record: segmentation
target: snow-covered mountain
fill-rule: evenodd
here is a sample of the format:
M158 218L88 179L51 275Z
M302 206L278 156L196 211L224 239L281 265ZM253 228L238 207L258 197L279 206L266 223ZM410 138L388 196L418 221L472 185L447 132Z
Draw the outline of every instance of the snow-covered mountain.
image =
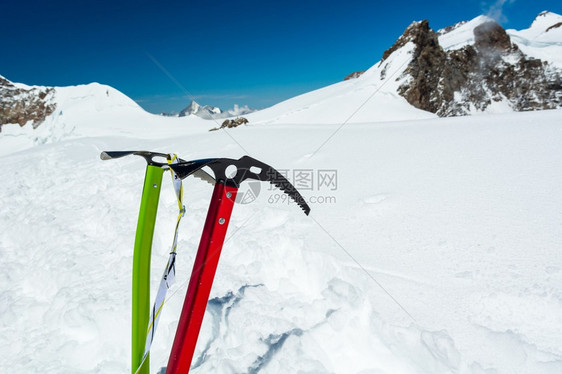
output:
M480 112L524 111L562 107L562 66L559 60L562 53L562 35L560 28L562 16L544 11L535 20L529 29L518 32L514 30L507 31L492 20L484 16L446 28L437 32L430 29L427 21L413 23L393 47L386 52L381 63L385 64L385 57L409 42L414 44L413 58L403 74L408 79L399 87L398 92L416 107L436 113L441 116L462 115Z
M192 101L188 106L179 112L178 116L182 117L183 116L196 115L202 118L209 119L222 114L222 110L217 107L207 105L203 106L199 105L196 101Z
M0 131L9 136L15 144L19 142L25 147L32 144L40 144L69 137L86 136L94 134L111 133L117 131L151 137L166 136L171 129L191 124L201 125L207 130L216 125L215 121L206 121L202 119L211 119L210 112L214 113L213 118L237 117L255 111L245 106L241 107L236 104L233 109L224 112L214 107L202 107L193 101L179 116L167 117L164 121L165 125L161 126L163 116L155 115L146 112L134 101L119 91L109 86L97 83L76 86L58 87L31 86L12 82L0 75ZM123 121L123 118L137 118L138 123L132 127L129 120Z
M436 32L431 29L428 21L413 22L391 48L384 52L381 60L365 72L357 72L349 75L345 81L300 96L259 112L249 117L255 121L295 123L305 121L324 123L360 122L386 120L405 120L424 116L417 109L423 110L429 118L432 113L442 116L453 116L487 112L505 112L557 108L562 106L562 16L551 12L542 12L527 30L506 30L486 16L480 16L470 21L460 23Z
M243 106L236 105L231 109L224 111L217 107L207 105L203 106L192 100L192 102L177 115L180 117L195 115L204 119L217 119L233 117L245 115L256 111L257 110L248 107L247 105Z
M411 59L400 76L405 79L398 89L398 93L414 106L442 116L463 115L480 112L524 111L562 107L562 27L562 16L549 12L539 14L529 29L520 31L504 29L490 18L480 16L468 22L462 22L434 33L427 21L413 23L390 49L385 52L379 66L386 66L389 55L411 43L414 45Z
M194 127L200 127L206 132L217 124L212 121L207 121L195 116L179 118L175 117L164 117L146 112L134 101L119 91L109 86L97 83L64 87L50 87L28 86L2 79L0 90L0 122L1 126L0 139L1 145L0 154L8 153L41 144L57 142L66 139L114 134L128 135L143 138L159 138L168 137L180 130L190 133Z

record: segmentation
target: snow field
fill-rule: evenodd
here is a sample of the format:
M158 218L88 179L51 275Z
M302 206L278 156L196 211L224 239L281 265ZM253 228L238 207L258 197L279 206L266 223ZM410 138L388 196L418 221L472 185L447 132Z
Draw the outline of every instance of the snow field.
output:
M412 373L482 373L486 372L555 373L562 371L562 299L560 261L560 172L561 111L539 112L371 124L348 124L311 158L312 153L338 127L330 125L277 125L241 127L229 132L251 155L279 168L338 169L337 202L313 205L310 219L294 205L268 203L269 187L263 183L257 200L249 204L236 204L195 356L193 372ZM125 149L172 150L185 159L217 156L238 157L245 153L226 133L201 131L168 139L142 139L126 136L78 138L34 147L2 158L0 246L2 273L0 332L1 371L17 373L125 372L129 370L130 302L130 272L134 234L144 173L144 160L135 157L103 162L98 159L100 150ZM165 367L211 193L211 186L192 177L184 182L187 211L180 233L177 282L166 304L153 347L151 365L153 373ZM152 281L154 294L167 257L177 208L168 173L165 177L154 243ZM371 275L414 317L415 322L372 280ZM350 253L368 274L338 246Z

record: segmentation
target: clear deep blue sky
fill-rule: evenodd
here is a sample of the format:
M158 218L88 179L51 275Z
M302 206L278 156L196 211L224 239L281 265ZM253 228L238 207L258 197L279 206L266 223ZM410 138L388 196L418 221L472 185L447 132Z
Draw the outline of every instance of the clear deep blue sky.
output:
M3 1L0 5L0 74L13 81L34 85L61 86L97 82L113 86L135 100L149 112L180 111L191 100L158 65L162 67L201 103L227 108L236 103L262 108L299 94L340 81L347 73L368 68L380 59L384 50L390 47L412 21L428 19L432 28L437 29L490 12L500 15L500 23L507 28L526 29L540 11L547 10L562 14L562 2L547 0L383 1L351 0L338 2L309 0L260 1L256 0L224 1L199 0L183 1L89 1Z

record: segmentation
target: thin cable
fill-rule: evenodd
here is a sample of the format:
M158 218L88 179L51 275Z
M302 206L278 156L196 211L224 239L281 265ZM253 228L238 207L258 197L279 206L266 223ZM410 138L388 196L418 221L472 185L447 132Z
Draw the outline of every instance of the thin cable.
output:
M164 66L149 53L145 52L150 59L155 63L160 70L166 74L170 80L188 96L192 101L196 102L195 98ZM249 153L234 137L219 124L213 116L213 113L207 109L210 115L210 117L215 123L219 129L223 130L224 133L228 135L231 139L233 141L247 154Z
M223 246L239 232L239 230L246 226L249 221L260 211L258 210L257 210L248 218L227 238L223 244ZM186 284L190 281L190 277L188 277L185 281L176 288L164 302L163 305L164 305L169 301L170 301L175 294ZM214 256L215 253L222 249L222 247L218 250L217 250L210 255ZM197 269L198 272L201 269ZM201 265L204 266L205 264Z
M323 148L326 143L334 136L339 132L341 128L345 126L357 112L365 106L370 99L383 88L386 83L397 74L408 61L407 59L396 71L392 74L363 102L344 122L324 141L312 154L309 159L315 156L318 151Z
M366 269L362 266L360 262L355 259L333 236L316 220L311 215L310 217L329 237L354 261L368 276L370 278L392 299L413 321L417 323L415 319L398 301L390 292L386 290L380 282Z

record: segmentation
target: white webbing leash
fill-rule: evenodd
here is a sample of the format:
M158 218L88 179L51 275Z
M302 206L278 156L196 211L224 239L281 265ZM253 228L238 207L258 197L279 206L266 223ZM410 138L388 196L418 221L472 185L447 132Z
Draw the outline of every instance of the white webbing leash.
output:
M165 302L166 293L171 287L175 280L175 263L178 235L178 231L180 222L185 213L185 207L183 204L183 191L182 180L176 175L174 171L170 168L174 188L177 199L179 210L173 241L169 258L161 280L149 320L149 324L147 328L147 335L143 358L135 373L139 372L149 354L162 309ZM173 164L178 162L177 154L168 154L168 164Z

